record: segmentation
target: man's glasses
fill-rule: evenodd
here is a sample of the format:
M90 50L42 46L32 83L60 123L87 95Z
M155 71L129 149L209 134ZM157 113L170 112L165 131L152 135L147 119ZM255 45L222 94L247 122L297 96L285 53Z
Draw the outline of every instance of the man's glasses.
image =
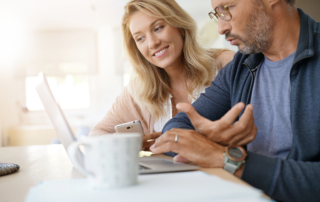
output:
M220 18L226 21L230 21L232 18L232 16L229 10L229 6L234 0L227 5L224 6L220 5L222 6L218 6L212 11L208 13L209 17L217 23L218 23L219 19Z

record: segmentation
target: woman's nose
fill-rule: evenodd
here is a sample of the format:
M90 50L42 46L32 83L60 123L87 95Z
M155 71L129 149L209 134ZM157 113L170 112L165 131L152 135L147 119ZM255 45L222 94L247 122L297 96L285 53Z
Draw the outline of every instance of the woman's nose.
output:
M155 36L151 36L151 38L150 36L148 41L149 45L150 50L151 49L155 49L159 46L160 42L160 39L159 38Z

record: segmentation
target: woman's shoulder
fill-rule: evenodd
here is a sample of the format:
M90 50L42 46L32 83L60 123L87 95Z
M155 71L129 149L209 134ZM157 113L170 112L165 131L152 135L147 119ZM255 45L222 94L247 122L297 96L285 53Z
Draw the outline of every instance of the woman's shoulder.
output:
M124 87L124 91L130 95L131 97L135 97L134 96L135 89L139 86L138 79L136 78L134 78L130 80L128 84Z
M226 65L231 61L233 60L235 53L234 51L228 50L223 50L216 58L217 65L218 69L220 69L224 67Z
M123 93L127 100L130 100L130 102L140 108L140 110L145 111L146 111L146 109L142 103L137 99L137 95L136 93L137 89L141 88L141 84L137 78L133 78L135 79L131 79L128 84L124 87Z

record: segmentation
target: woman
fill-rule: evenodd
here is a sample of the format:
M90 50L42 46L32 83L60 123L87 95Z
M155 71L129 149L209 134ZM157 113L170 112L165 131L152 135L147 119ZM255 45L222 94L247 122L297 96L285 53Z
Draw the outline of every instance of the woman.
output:
M198 44L196 37L196 22L173 0L132 0L125 6L125 13L122 22L122 29L124 40L124 47L132 66L134 70L135 76L115 102L104 118L96 125L90 133L90 135L96 135L110 133L115 133L114 126L119 124L137 120L141 121L145 134L144 141L157 138L166 122L177 114L176 104L180 102L186 102L191 103L199 97L200 93L204 92L205 87L209 86L219 69L220 69L233 59L234 52L222 50L205 49ZM148 148L152 143L144 142L144 148Z

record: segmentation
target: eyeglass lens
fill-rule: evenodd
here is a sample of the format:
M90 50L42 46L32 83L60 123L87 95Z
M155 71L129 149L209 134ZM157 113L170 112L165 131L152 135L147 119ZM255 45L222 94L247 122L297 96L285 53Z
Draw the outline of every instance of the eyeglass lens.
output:
M218 19L216 15L212 12L210 12L209 15L210 18L215 21L218 22Z
M215 9L215 10L218 16L224 20L225 20L227 21L231 19L231 17L227 7L221 6L220 6Z

